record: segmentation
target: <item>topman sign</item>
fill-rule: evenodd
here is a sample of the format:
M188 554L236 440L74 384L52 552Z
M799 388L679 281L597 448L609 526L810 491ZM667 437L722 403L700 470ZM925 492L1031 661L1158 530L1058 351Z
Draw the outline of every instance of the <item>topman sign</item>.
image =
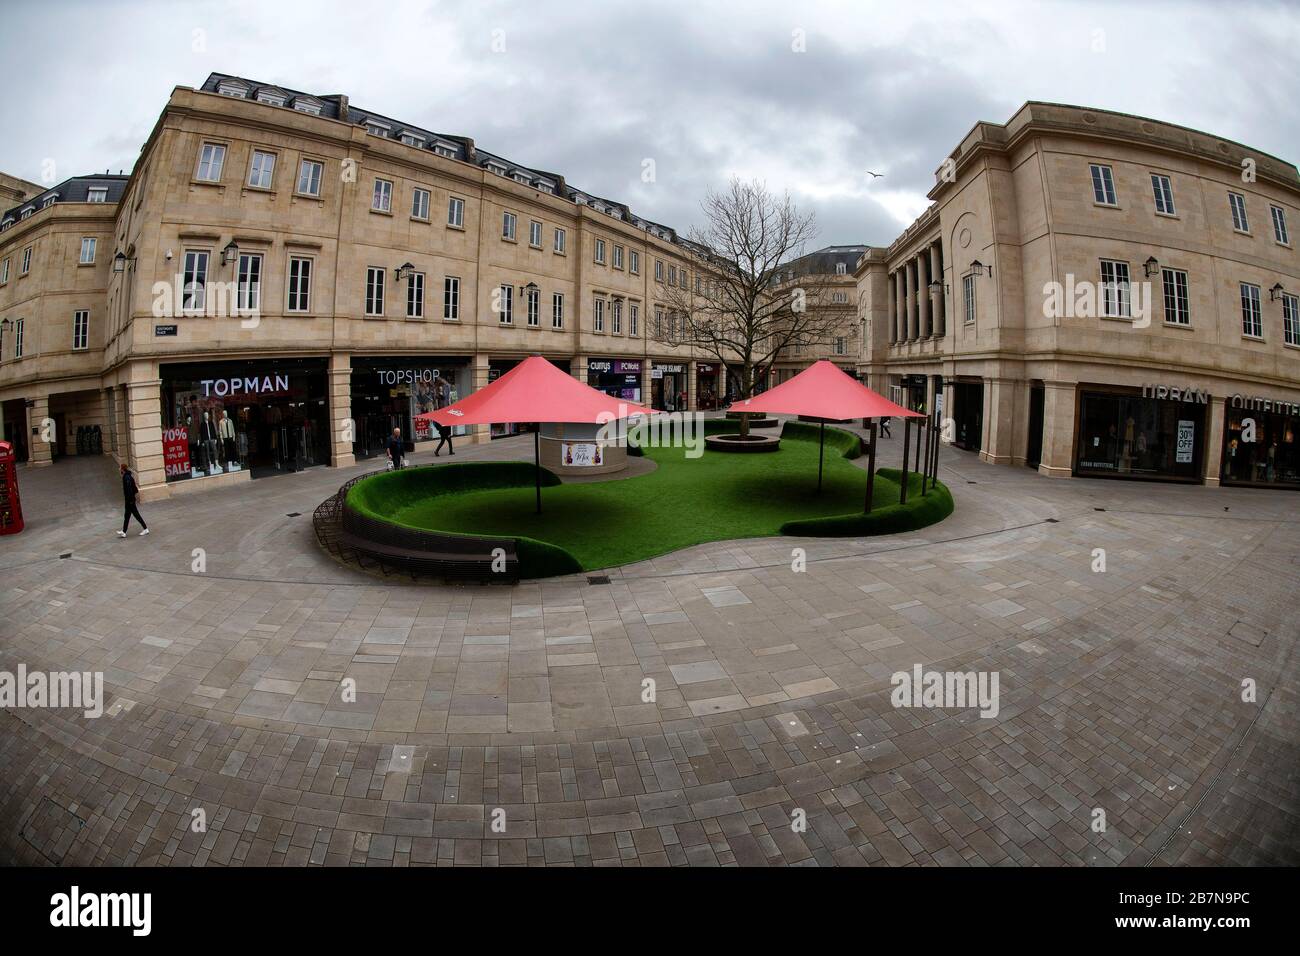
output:
M289 391L289 377L286 373L273 375L238 377L201 380L204 396L230 397L245 394L266 394L283 393Z

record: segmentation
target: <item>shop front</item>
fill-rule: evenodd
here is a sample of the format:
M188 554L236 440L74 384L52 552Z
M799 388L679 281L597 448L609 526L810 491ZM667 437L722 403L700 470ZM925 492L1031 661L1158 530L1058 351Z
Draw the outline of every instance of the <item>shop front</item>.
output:
M697 388L697 407L699 411L714 410L727 403L721 385L720 378L721 366L717 363L709 363L699 362L696 366Z
M687 385L686 366L682 363L654 363L651 370L652 386L652 407L657 410L668 411L685 410L687 403Z
M278 359L165 365L160 366L164 468L167 482L195 479L248 470L252 479L329 463L330 430L325 359Z
M523 423L494 423L489 426L489 434L492 439L501 438L534 431L532 423ZM488 383L493 382L518 365L523 359L489 359ZM567 374L571 374L571 361L565 360L547 359L554 365Z
M467 356L414 356L371 358L353 356L351 363L351 408L355 426L353 448L356 458L369 458L384 454L386 443L394 428L400 429L405 442L421 442L437 437L427 420L417 422L416 415L454 403L467 395L471 389L471 363ZM465 435L466 427L458 426L453 429L453 435Z
M1300 489L1300 446L1297 442L1297 433L1300 429L1300 404L1254 396L1234 394L1225 402L1225 428L1221 474L1221 484Z
M1079 385L1075 449L1075 475L1089 477L1110 477L1187 482L1202 481L1209 395L1204 390L1155 387L1132 388L1091 385Z
M925 375L920 374L902 375L900 384L902 397L902 404L910 410L923 412L927 411L925 407L927 396L927 379Z
M980 452L983 438L983 383L978 381L954 381L952 385L952 394L953 444L963 450Z
M641 360L597 359L590 359L587 364L588 368L587 385L613 397L640 404L641 400L641 379L643 364Z

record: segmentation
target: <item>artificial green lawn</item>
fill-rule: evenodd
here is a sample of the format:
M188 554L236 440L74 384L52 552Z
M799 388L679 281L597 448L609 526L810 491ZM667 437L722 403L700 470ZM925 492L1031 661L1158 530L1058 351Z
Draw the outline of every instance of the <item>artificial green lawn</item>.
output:
M909 505L897 509L899 473L884 469L877 472L872 515L862 516L866 475L843 456L857 454L859 441L852 434L828 427L822 493L817 494L817 425L786 424L778 453L741 454L706 451L700 459L686 459L684 448L646 448L644 453L659 465L654 472L638 477L543 487L543 514L536 514L531 466L510 465L512 475L483 490L457 490L473 483L440 479L433 483L421 473L442 469L420 469L377 476L357 484L349 495L349 504L396 523L433 531L529 538L566 549L586 571L642 560L702 542L793 533L819 535L888 533L938 521L951 512L952 502L943 486L923 500L919 495L919 475L909 485ZM437 486L416 495L412 480ZM386 490L396 480L404 487ZM547 472L545 485L555 479Z

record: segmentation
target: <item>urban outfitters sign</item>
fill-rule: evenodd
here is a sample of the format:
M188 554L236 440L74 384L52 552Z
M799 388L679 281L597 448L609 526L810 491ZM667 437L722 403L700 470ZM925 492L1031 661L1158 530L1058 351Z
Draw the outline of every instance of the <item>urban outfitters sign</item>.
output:
M1208 391L1187 386L1181 388L1149 383L1142 385L1142 397L1163 400L1179 401L1200 404L1208 404L1210 396Z

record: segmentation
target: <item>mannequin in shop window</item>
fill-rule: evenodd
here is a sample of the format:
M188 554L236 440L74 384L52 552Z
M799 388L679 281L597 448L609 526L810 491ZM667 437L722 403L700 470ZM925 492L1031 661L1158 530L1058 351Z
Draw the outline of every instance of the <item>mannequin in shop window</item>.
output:
M237 452L234 423L229 415L223 408L218 426L218 434L223 447L226 462L225 466L227 471L237 471L240 467L238 461L239 457Z
M200 428L200 439L204 452L206 474L213 475L218 472L218 432L209 412L204 411Z
M450 383L441 376L438 376L435 382L437 401L437 408L443 408L450 404L450 394L451 390Z

